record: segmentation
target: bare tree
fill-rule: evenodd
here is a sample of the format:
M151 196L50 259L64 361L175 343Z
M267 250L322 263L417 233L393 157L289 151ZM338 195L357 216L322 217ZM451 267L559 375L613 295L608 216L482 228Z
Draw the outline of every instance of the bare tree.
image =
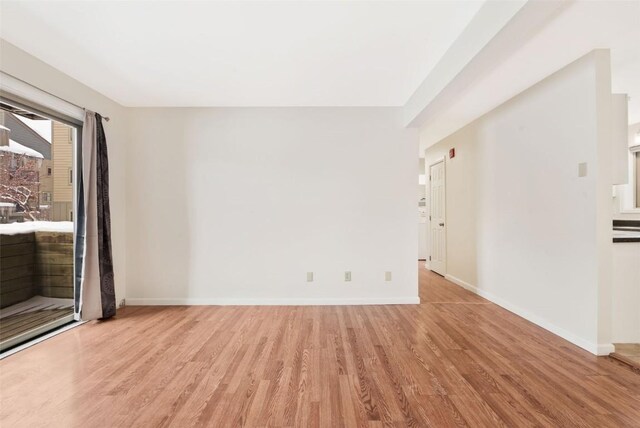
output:
M39 187L40 185L37 158L22 154L8 153L3 153L0 159L0 200L15 203L20 210L33 221L37 220L39 201Z

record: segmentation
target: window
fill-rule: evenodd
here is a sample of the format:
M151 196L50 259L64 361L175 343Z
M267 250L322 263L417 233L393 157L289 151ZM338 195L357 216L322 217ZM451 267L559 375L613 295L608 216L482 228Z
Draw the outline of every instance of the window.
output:
M43 192L42 195L42 201L45 202L51 202L52 198L51 192Z
M632 145L629 149L629 169L630 179L627 196L628 197L627 208L640 209L640 128L634 135Z
M621 211L632 210L633 212L640 211L640 130L633 136L632 144L629 149L629 178L628 185L622 186Z
M640 209L640 151L634 152L635 158L634 166L635 178L635 207ZM640 149L640 147L637 148Z
M47 175L50 176L52 175L52 170L49 166L47 169Z
M69 169L69 176L68 174L69 180L69 184L72 184L73 182L73 170L71 169Z

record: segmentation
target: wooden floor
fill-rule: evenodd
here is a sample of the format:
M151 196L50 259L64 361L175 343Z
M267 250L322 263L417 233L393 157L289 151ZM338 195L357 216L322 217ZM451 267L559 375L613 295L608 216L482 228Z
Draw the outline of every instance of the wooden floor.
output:
M640 371L640 344L614 344L615 348L615 352L610 355L632 366L636 371Z
M422 268L419 281L422 305L327 307L127 307L113 321L89 323L0 361L0 427L75 427L238 426L415 426L424 427L470 426L489 427L560 426L607 427L640 426L640 375L610 357L596 357Z

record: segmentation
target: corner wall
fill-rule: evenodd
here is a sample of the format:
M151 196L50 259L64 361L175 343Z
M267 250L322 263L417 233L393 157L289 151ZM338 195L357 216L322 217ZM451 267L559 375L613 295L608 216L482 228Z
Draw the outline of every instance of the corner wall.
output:
M114 268L117 300L130 296L129 304L204 303L291 303L310 304L371 303L418 303L417 255L418 251L415 197L418 134L401 126L401 108L255 108L133 109L124 107L1 39L0 69L68 101L101 113L113 119L105 125L109 146ZM352 271L352 281L344 282L344 271ZM306 283L306 272L314 272L314 282ZM392 271L392 281L385 281L385 271Z
M127 159L127 192L128 303L133 304L304 304L418 303L417 265L418 239L415 185L418 174L418 131L402 128L399 108L140 108L131 110L131 142ZM344 271L352 271L352 281L344 282ZM306 282L307 271L315 273L313 282ZM385 271L392 271L392 281L385 281Z
M447 271L449 279L475 291L502 306L594 353L601 354L610 352L610 314L605 300L610 299L611 263L611 170L610 129L606 124L610 119L611 99L608 51L594 51L540 82L427 150L427 165L445 155L451 147L456 147L456 158L447 160ZM578 178L578 163L587 163L587 176Z

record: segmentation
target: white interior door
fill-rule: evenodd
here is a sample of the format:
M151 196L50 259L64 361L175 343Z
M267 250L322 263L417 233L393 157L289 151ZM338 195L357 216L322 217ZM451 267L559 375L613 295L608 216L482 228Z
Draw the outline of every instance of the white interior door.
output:
M446 235L445 212L446 195L445 192L445 162L442 160L430 166L429 174L430 192L430 221L429 226L430 248L430 269L435 272L445 276L446 272Z

